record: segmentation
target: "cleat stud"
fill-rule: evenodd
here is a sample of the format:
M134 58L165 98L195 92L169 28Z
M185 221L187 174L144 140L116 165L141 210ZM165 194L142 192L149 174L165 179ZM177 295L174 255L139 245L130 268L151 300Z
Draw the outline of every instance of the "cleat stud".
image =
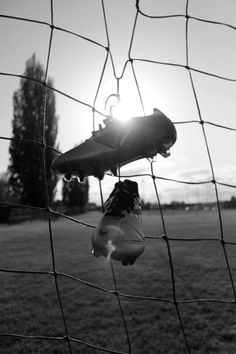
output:
M111 170L112 174L115 176L117 176L117 170L114 166Z
M129 261L122 261L122 265L127 266L129 263Z
M70 173L66 173L65 175L64 173L64 180L68 182L70 182L72 179L72 177Z
M83 176L79 176L79 182L81 183L85 182L85 177Z
M103 180L104 176L104 172L95 172L94 175L94 177L98 178L99 180Z

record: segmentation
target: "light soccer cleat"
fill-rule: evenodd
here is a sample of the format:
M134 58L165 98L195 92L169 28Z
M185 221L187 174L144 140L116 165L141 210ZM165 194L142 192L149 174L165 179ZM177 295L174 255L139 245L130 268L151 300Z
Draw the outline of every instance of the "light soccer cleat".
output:
M152 158L158 153L165 157L170 155L169 150L176 140L176 130L173 123L158 109L154 109L153 115L132 118L126 122L122 122L116 119L110 117L104 120L105 126L103 129L100 125L100 130L93 132L91 137L76 147L62 154L55 159L52 164L52 170L64 176L67 180L72 176L79 177L82 182L84 177L92 175L102 180L105 172L110 170L115 176L118 168L131 162L144 158Z
M95 257L99 257L101 255L110 259L121 261L123 265L133 264L138 257L143 253L145 246L145 239L142 228L140 219L141 209L137 183L126 179L124 182L117 182L114 189L105 204L105 212L93 233L92 238L92 244L93 248L92 252Z

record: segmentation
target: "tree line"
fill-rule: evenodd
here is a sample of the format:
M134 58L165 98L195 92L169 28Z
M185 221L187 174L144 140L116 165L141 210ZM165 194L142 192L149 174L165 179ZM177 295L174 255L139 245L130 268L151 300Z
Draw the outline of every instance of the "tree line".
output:
M56 113L56 105L55 92L47 87L53 87L53 82L51 78L48 78L46 88L44 84L45 72L44 68L40 62L36 60L35 53L26 62L25 70L20 82L19 88L14 92L13 97L12 137L9 149L10 157L8 170L0 176L0 201L3 202L22 204L35 207L46 207L54 202L57 182L59 177L54 174L51 170L51 164L53 160L58 154L59 146L57 142L58 122L58 117ZM62 197L62 201L66 206L71 207L78 206L84 208L88 201L89 185L87 180L81 185L76 179L69 182L63 180ZM2 204L0 206L0 222L1 220L1 214L6 214L7 207Z

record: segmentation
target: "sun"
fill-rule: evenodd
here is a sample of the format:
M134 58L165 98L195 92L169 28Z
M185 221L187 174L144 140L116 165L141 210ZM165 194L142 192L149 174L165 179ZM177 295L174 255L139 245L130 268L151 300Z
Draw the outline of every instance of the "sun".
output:
M128 120L134 116L136 115L133 109L129 105L124 103L125 102L119 102L118 104L113 106L112 109L112 114L114 118L124 122Z
M153 102L153 98L149 99L149 97L146 98L144 103L141 99L137 92L134 90L128 84L122 88L121 92L116 94L114 93L109 95L106 100L105 107L107 114L120 121L125 122L134 117L138 117L147 115L153 113L153 109L157 106Z
M114 118L124 122L128 121L130 118L143 115L143 112L140 106L133 102L135 100L130 99L129 95L129 99L125 98L119 99L116 103L111 106L110 105L110 110L113 117Z

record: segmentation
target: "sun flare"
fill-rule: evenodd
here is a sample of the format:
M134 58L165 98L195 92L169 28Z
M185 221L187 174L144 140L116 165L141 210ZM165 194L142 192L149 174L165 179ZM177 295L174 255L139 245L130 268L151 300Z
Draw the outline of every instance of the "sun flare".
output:
M144 114L142 108L139 101L138 103L136 97L131 97L131 96L127 94L127 96L124 96L118 100L118 98L109 108L110 112L113 117L114 118L124 122L135 116L140 116Z
M122 102L119 103L113 107L112 112L114 118L120 120L120 121L124 121L128 120L138 114L129 106L131 105L126 104Z

